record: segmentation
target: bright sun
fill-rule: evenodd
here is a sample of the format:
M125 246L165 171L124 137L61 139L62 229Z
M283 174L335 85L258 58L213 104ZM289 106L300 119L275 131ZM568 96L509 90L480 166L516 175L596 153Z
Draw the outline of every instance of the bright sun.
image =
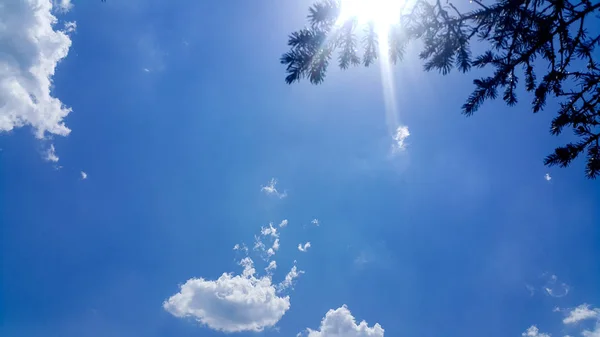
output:
M377 29L387 29L392 25L398 23L402 9L403 0L341 0L341 9L338 21L340 22L344 22L350 19L355 18L360 23L373 22L377 27Z

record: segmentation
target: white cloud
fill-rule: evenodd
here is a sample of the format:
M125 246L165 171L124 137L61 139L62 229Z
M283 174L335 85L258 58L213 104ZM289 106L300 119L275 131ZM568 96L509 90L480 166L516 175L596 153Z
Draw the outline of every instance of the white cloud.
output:
M266 248L265 244L264 244L259 236L255 236L255 243L253 249L256 251L264 251Z
M52 143L46 152L45 157L45 159L48 161L53 162L55 163L59 161L59 157L56 154L55 148L53 144Z
M72 5L71 0L53 0L53 3L56 8L57 11L61 13L65 13L69 11L73 8L73 3Z
M57 19L52 13L52 2L48 0L19 0L3 6L0 12L0 21L2 25L0 32L0 97L0 132L7 131L28 125L34 128L38 138L44 138L46 133L64 136L68 135L70 131L65 125L63 119L72 111L58 99L51 96L52 77L59 62L67 56L72 41L66 32L54 29ZM70 1L63 1L59 3L66 6Z
M72 21L74 22L65 22L63 31L68 34L72 33L76 31L77 26L76 22Z
M407 126L399 126L396 130L396 134L392 137L394 141L394 143L392 146L392 151L395 152L401 151L405 149L406 145L405 140L411 135Z
M241 251L245 253L246 254L248 254L248 248L245 244L241 243L243 244L235 244L233 248L234 251Z
M269 265L265 268L265 271L270 272L276 269L277 267L276 261L270 261Z
M269 223L268 227L261 227L261 235L266 236L271 236L276 238L280 235L277 232L277 228L273 227L273 223Z
M544 178L546 181L550 181L552 178L549 173L546 173L544 176Z
M525 284L526 289L529 291L530 295L530 296L534 296L535 292L535 287L532 286L528 284Z
M82 171L80 173L82 181L83 180L87 179L88 176L86 172Z
M283 219L279 225L280 228L286 227L288 225L288 221L289 220L285 219L284 220Z
M304 274L304 271L299 270L298 271L296 266L294 265L288 273L285 278L278 286L278 291L282 291L286 289L291 287L293 284L294 279L298 277L302 274Z
M570 291L570 287L565 283L559 283L557 275L552 274L548 279L543 289L549 296L557 298L563 297L567 295Z
M307 337L384 337L384 329L377 323L370 328L364 320L357 324L355 319L345 304L343 306L334 310L332 309L327 312L321 323L319 330L306 329L306 333Z
M280 198L280 199L284 198L288 195L287 194L284 190L284 192L279 192L276 187L278 181L274 178L272 178L266 186L261 186L261 191L265 192L268 195L274 195Z
M576 323L583 320L592 319L596 319L600 318L600 309L596 308L597 309L591 309L589 305L584 303L572 310L569 314L563 321L564 324L569 324Z
M300 244L298 244L298 250L302 252L306 252L308 249L309 248L311 247L311 243L310 242L306 242L304 245Z
M279 240L280 239L276 239L273 244L272 249L276 250L275 251L279 250L280 245Z
M600 337L600 322L597 322L594 330L584 330L581 334L585 337Z
M177 317L192 317L212 329L227 332L254 331L261 331L276 324L290 307L289 296L282 297L278 296L269 276L256 277L251 258L245 258L240 263L244 268L243 274L234 276L229 273L224 273L216 280L206 280L202 278L192 278L180 287L180 291L171 297L163 303L164 309Z
M315 218L315 219L312 220L311 223L316 226L319 226L320 225L320 221L319 220Z
M533 325L530 327L524 332L522 334L523 337L550 337L550 334L544 333L539 332L539 329L534 325Z

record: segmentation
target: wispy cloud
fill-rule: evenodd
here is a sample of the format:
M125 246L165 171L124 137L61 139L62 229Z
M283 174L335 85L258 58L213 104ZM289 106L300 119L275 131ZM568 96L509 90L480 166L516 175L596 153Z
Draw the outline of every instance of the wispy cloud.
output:
M344 305L342 307L335 309L330 309L325 315L318 330L306 329L304 334L300 333L298 336L304 335L308 337L336 337L340 336L363 337L384 337L384 330L377 322L374 326L369 327L368 323L364 320L357 324L355 318L347 307L348 306Z
M281 199L285 198L287 195L287 191L281 192L280 193L276 187L277 183L277 179L273 178L272 178L266 186L261 186L261 191L266 193L268 195L272 195L276 196Z
M45 160L56 163L57 162L59 161L59 157L56 155L56 151L54 146L52 143L49 148L47 150L45 156Z
M281 221L279 225L280 228L286 227L288 225L288 221L289 220L285 219Z
M88 174L86 172L82 171L80 172L81 178L82 180L86 180L88 178Z
M308 248L312 247L310 242L306 242L305 244L298 244L298 250L302 252L307 252Z
M563 324L572 324L577 323L584 320L593 319L600 319L600 309L596 308L594 309L590 308L590 305L584 303L575 308L571 311L569 313L567 317L563 319Z
M549 173L547 173L544 175L544 179L547 181L553 180L552 179L552 178Z
M278 291L280 292L285 290L293 286L293 281L302 274L304 274L304 271L300 270L299 271L295 265L294 265L285 277L285 278L278 286Z
M245 253L246 254L248 254L248 249L246 245L244 244L235 244L233 248L234 251L241 251Z
M547 295L558 298L568 295L570 288L567 284L563 282L559 282L557 276L553 274L549 276L545 285L543 288Z
M318 218L317 220L316 218L312 220L311 223L316 226L320 226L320 222Z

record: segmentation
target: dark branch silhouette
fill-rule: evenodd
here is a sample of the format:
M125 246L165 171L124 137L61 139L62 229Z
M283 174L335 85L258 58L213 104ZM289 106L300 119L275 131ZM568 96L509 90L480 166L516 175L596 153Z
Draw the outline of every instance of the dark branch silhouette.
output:
M533 93L532 109L534 113L543 110L549 97L553 96L559 103L557 114L551 124L550 132L558 136L566 126L573 131L578 140L559 147L544 159L545 165L567 167L578 155L585 154L587 161L585 173L588 178L596 178L600 173L600 86L600 67L596 48L600 43L599 2L559 0L501 0L487 5L477 0L473 0L469 10L461 11L451 1L430 0L418 0L409 8L403 8L399 22L390 28L387 38L389 42L389 59L393 64L401 60L407 43L413 40L422 40L423 48L419 55L426 71L436 70L445 75L455 68L466 73L473 67L493 70L493 75L473 80L475 88L462 107L463 113L468 116L478 110L486 99L495 99L501 90L502 98L510 107L518 102L516 93L519 77L523 77L526 91ZM281 63L286 65L286 82L290 84L305 79L316 85L324 80L329 63L335 56L341 70L358 65L370 66L378 57L378 37L372 22L361 26L355 17L339 23L340 0L322 0L309 8L308 26L290 34L288 42L290 50L281 57ZM478 55L473 55L470 44L478 40L486 50Z

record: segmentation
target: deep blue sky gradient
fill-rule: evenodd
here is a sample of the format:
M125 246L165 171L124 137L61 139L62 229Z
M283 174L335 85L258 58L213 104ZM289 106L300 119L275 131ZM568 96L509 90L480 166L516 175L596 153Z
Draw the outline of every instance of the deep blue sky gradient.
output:
M249 244L261 225L289 218L290 226L283 231L277 260L281 271L289 269L294 259L304 271L291 294L291 308L278 324L280 331L268 330L257 335L292 336L306 327L316 328L326 311L346 303L357 319L382 324L387 336L518 336L533 323L556 336L577 333L565 329L553 307L572 307L585 302L600 306L600 186L584 178L582 160L565 169L547 169L541 159L568 138L550 137L548 129L554 109L532 115L525 94L517 107L508 108L500 101L488 103L470 119L460 115L460 106L470 92L472 75L423 73L414 45L403 63L394 68L397 102L401 121L411 129L406 152L389 157L390 135L386 124L379 68L340 71L332 67L323 86L286 85L279 55L286 50L286 34L303 26L309 1L108 1L105 5L97 1L75 1L75 9L61 18L78 22L69 56L59 65L54 80L54 95L74 110L65 122L74 131L67 137L53 139L62 167L59 171L41 159L42 146L28 128L0 135L0 252L1 258L0 335L13 337L216 336L223 334L171 316L160 305L190 277L216 278L224 272L239 271L231 246L242 241ZM548 296L541 290L551 273L570 286L570 293L561 299ZM259 191L274 176L289 196L279 201ZM308 254L297 252L298 242L312 241ZM312 218L320 218L321 227L307 226ZM79 180L80 169L90 174L86 181ZM537 287L532 297L525 285Z

